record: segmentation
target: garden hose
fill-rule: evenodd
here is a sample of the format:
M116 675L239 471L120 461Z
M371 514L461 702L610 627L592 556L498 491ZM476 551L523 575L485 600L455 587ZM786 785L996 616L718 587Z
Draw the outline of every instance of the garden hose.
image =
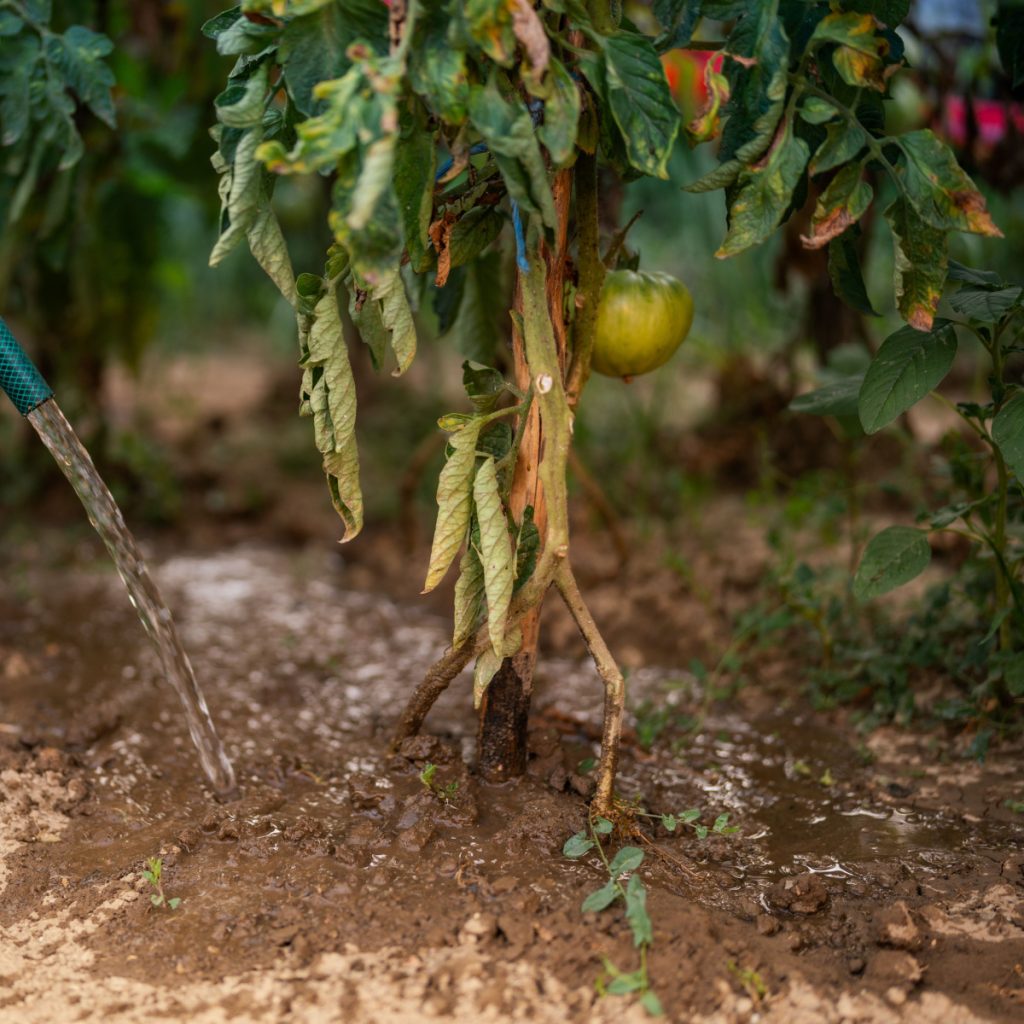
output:
M52 390L12 334L4 321L0 317L0 386L21 414L26 416L33 410L54 396Z

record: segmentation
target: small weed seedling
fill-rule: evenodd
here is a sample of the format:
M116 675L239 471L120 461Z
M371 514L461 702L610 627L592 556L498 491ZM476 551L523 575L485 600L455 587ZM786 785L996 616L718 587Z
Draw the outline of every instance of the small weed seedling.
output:
M162 858L152 857L147 859L147 867L142 873L144 879L151 885L154 890L150 895L150 901L154 907L165 907L171 910L176 910L182 902L180 897L167 898L162 885Z
M579 859L591 851L596 851L607 874L608 881L585 898L581 908L583 912L599 912L621 901L625 904L627 920L632 930L635 947L639 950L640 964L637 970L630 972L623 971L605 957L603 973L597 979L596 986L600 995L636 995L643 1006L651 1016L661 1016L663 1011L660 1001L650 986L647 968L647 953L653 939L652 925L646 908L647 892L642 880L636 872L645 857L644 851L634 846L623 846L609 860L603 846L601 837L610 835L615 829L613 822L597 815L589 820L587 829L574 834L563 846L563 855L571 859ZM738 826L729 825L729 814L720 814L711 826L700 824L701 810L692 809L676 814L653 814L636 805L624 805L623 810L627 824L639 816L659 821L667 831L674 832L682 826L692 828L698 839L703 840L712 834L729 835L738 831Z
M436 780L437 766L431 763L427 763L419 775L420 782L432 793L446 805L452 803L457 792L459 784L456 780L443 784Z

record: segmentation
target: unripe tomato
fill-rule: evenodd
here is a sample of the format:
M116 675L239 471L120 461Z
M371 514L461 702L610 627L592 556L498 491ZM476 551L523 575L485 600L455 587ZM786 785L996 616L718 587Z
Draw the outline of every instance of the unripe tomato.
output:
M605 376L630 377L650 372L666 363L686 337L691 327L694 311L693 299L688 289L681 281L665 273L618 270L607 273L599 305L591 368Z

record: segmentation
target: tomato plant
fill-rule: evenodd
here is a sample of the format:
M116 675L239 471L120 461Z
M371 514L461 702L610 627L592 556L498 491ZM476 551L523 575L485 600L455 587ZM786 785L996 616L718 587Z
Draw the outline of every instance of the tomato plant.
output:
M557 588L585 639L605 685L605 725L595 807L610 810L625 685L576 584L570 556L565 472L575 409L592 368L615 372L658 366L681 340L690 311L683 292L672 292L649 350L618 363L608 353L598 305L607 272L600 255L598 165L625 180L646 174L666 178L669 155L682 130L692 143L719 138L719 166L689 190L726 189L728 229L716 257L730 258L763 241L816 191L807 247L829 249L831 277L840 296L864 312L872 311L858 266L857 223L882 191L897 260L896 303L912 329L929 330L947 274L946 238L956 230L998 235L982 197L944 144L927 129L886 137L883 99L905 59L897 28L908 3L674 0L628 5L591 0L471 0L467 3L413 0L248 0L208 22L205 31L236 63L216 104L215 138L223 208L214 264L242 239L296 310L303 376L302 411L311 416L332 498L349 540L362 528L354 384L341 329L341 301L378 362L405 373L418 346L415 309L454 288L446 315L475 337L479 359L463 375L471 410L442 418L448 455L437 486L438 516L424 589L431 590L458 564L452 646L416 688L399 726L398 739L416 732L436 697L463 667L475 660L474 695L481 712L481 766L499 777L522 770L540 602L550 586ZM322 272L294 275L271 202L276 175L317 173L331 178L333 239ZM659 56L680 47L721 52L705 65L706 105L684 129ZM495 302L510 311L508 339L495 338ZM502 252L514 252L514 281L501 289ZM501 340L512 346L511 378L499 370Z

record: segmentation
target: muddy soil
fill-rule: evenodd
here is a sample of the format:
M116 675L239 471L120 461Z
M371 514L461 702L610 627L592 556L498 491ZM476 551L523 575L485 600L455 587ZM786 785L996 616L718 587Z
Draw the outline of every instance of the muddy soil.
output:
M621 912L582 915L580 901L602 881L596 857L570 862L560 852L565 839L584 825L599 723L599 685L589 666L571 654L545 658L533 717L529 776L502 787L484 785L472 774L474 723L465 678L458 680L428 720L429 733L390 755L387 738L409 688L447 642L444 619L353 585L353 570L334 554L242 547L218 552L168 554L155 566L242 781L239 799L218 805L205 790L182 721L115 575L99 561L54 568L45 557L6 566L0 595L0 1021L375 1021L464 1020L643 1021L640 1007L594 991L605 958L630 971L638 964ZM632 841L643 845L655 937L648 970L670 1020L712 1022L962 1022L1019 1020L1024 1012L1024 846L1020 825L1020 748L1000 746L983 765L955 757L947 736L886 728L863 738L841 717L812 713L799 696L799 682L766 671L762 687L747 687L730 707L714 707L700 737L677 751L666 741L645 752L628 730L620 783L621 796L657 813L702 807L706 823L727 812L742 832L708 840L645 826ZM631 672L631 700L693 711L701 701L694 679L669 662ZM141 870L149 856L163 857L165 894L182 901L177 910L153 907ZM445 801L425 788L418 775L429 762L452 795ZM622 605L613 628L651 612Z

